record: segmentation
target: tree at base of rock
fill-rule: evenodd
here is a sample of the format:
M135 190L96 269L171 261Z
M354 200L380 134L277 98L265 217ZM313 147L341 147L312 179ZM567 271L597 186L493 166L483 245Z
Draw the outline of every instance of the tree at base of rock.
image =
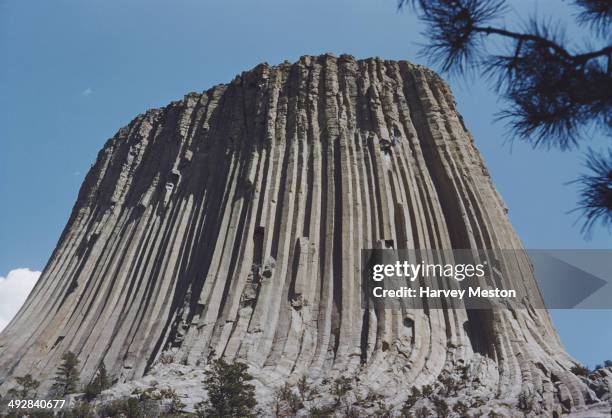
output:
M37 380L33 379L31 375L27 373L27 375L15 378L16 382L18 386L9 390L7 393L9 396L20 399L28 399L36 396L36 391L40 384Z
M95 376L90 383L86 385L85 390L85 395L86 399L91 400L95 398L103 391L109 388L111 384L104 362L103 361L97 371Z
M248 372L248 365L238 362L228 363L221 359L213 361L211 369L207 373L207 377L204 382L208 395L208 400L198 404L198 416L205 417L213 416L221 418L238 416L246 418L256 417L255 408L257 404L255 397L254 386L248 382L254 379Z
M79 380L79 376L78 367L79 361L75 354L68 350L62 357L62 362L58 369L52 389L53 394L56 396L64 397L69 394L77 391Z

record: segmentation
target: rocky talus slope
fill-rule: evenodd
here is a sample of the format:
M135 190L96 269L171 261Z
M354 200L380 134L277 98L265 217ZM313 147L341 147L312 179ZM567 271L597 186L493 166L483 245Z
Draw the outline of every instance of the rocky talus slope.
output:
M179 382L178 391L197 391L206 363L217 357L246 362L255 376L261 405L271 408L273 390L286 382L293 385L304 375L322 394L339 375L351 379L350 394L356 405L370 393L399 408L412 387L432 386L435 391L444 391L451 407L456 397L476 409L514 416L520 397L527 392L533 401L531 415L546 416L581 411L607 397L610 372L602 369L599 393L588 380L570 372L576 362L565 353L545 310L424 310L362 308L360 297L360 249L384 245L399 248L457 248L518 249L522 247L471 137L457 111L449 87L431 70L406 62L324 55L275 66L262 64L226 83L138 116L104 145L82 186L71 217L35 289L10 325L0 335L0 393L12 385L12 377L31 373L48 389L63 352L70 350L79 356L83 383L93 375L102 361L125 388L133 382ZM522 281L508 284L539 294L527 257L514 260ZM399 132L398 144L385 150L384 143L392 137L394 125ZM364 402L362 414L373 413Z

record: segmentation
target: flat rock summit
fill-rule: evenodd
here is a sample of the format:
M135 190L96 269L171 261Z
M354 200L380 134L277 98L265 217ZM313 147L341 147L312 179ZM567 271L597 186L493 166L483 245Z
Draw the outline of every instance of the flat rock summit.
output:
M39 393L49 389L62 355L70 350L78 356L82 383L88 383L102 362L117 381L108 396L127 394L135 387L173 385L189 407L206 397L201 388L202 375L213 358L245 362L254 378L262 414L274 416L274 391L286 383L293 386L303 377L320 392L316 402L329 402L331 387L338 376L351 379L350 396L360 417L374 414L371 399L383 399L396 415L413 388L429 386L452 406L461 400L475 416L557 416L583 413L596 407L609 413L612 370L603 368L591 379L572 372L577 363L564 350L545 309L473 310L461 306L442 310L385 309L361 304L361 248L449 249L522 249L522 244L508 220L506 208L493 185L483 161L456 108L450 89L432 70L406 62L327 55L301 57L297 63L261 64L231 81L142 114L107 141L85 179L68 222L43 273L23 307L0 336L0 394L14 385L14 377L29 373L42 382ZM528 257L512 260L522 279L512 285L539 294ZM533 406L528 414L517 408L528 397ZM424 397L415 404L429 405Z

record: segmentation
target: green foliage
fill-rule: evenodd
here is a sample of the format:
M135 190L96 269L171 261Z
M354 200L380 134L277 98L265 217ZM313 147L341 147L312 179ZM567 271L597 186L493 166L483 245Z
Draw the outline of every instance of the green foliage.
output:
M335 398L335 407L338 408L342 404L344 404L345 411L345 415L349 416L354 413L351 406L349 402L344 399L346 394L353 389L352 388L351 379L344 376L342 376L335 379L332 386L331 391L332 394Z
M433 393L433 387L430 385L424 385L421 389L422 395L427 398L431 396Z
M208 393L208 400L198 405L198 416L212 416L221 418L238 417L250 418L256 416L255 412L255 408L257 404L255 397L254 385L247 383L254 379L248 372L248 366L239 362L229 364L222 359L213 361L211 369L207 374L205 382L205 388Z
M436 413L439 418L446 418L448 417L450 413L450 409L448 404L445 399L444 399L440 397L436 397L433 399L434 409Z
M431 412L427 407L423 406L424 407L418 408L415 412L415 418L431 418Z
M109 417L113 418L123 416L121 415L131 418L147 418L138 399L134 398L128 398L126 399L115 400L102 406L99 410L99 414L104 417Z
M445 372L439 377L440 394L444 395L445 397L449 397L455 395L461 388L466 386L469 379L468 372L468 367L463 365L455 366L453 373Z
M55 396L64 397L69 394L77 391L79 380L79 375L78 368L79 362L75 354L68 350L62 357L62 362L58 369L52 389Z
M576 0L571 2L581 13L576 14L576 24L592 30L579 35L592 35L579 47L565 35L563 25L558 25L550 19L542 20L536 16L522 21L530 22L517 29L497 24L508 11L507 0L398 0L398 6L412 5L414 13L425 23L424 34L426 38L422 54L443 71L461 75L477 71L486 78L508 106L497 116L507 121L510 134L533 145L546 148L575 149L596 130L607 136L611 134L612 92L612 38L600 35L611 33L612 13L609 0ZM612 149L606 151L588 152L585 156L588 173L581 175L575 182L580 185L577 209L583 216L583 232L588 235L594 224L599 223L609 231L612 227Z
M301 398L302 402L308 401L312 401L318 394L317 389L310 386L307 382L306 376L302 376L302 378L298 381L297 386L298 392Z
M3 418L23 418L23 415L15 409L6 408L6 402L1 402L0 406L4 407L0 411L0 416ZM53 418L54 416L52 412L50 412L46 415L39 416L41 418ZM39 417L31 414L26 418L30 418ZM1 397L0 401L4 401ZM34 411L37 412L39 411Z
M352 388L351 379L343 376L334 380L332 388L332 393L338 400L346 395Z
M383 395L370 392L369 392L364 400L357 397L357 400L360 405L363 405L377 403L385 398L384 397Z
M581 212L585 219L581 230L588 236L593 226L598 222L609 230L612 230L612 148L606 153L598 152L591 149L586 153L585 164L588 171L572 182L580 185L579 191L580 197L579 205L575 210Z
M29 399L36 396L36 391L41 383L36 380L29 374L24 375L26 376L16 377L15 379L18 386L9 390L7 393L10 397L17 399Z
M170 353L162 353L159 359L159 362L162 364L170 364L174 362L174 355Z
M328 418L332 416L333 416L335 410L333 407L329 406L325 406L323 407L313 407L309 409L309 416L312 418Z
M53 412L48 410L34 410L28 412L27 418L54 418L55 416ZM23 418L23 415L19 414L20 415L10 415L9 413L8 417L13 418L13 417L18 418Z
M420 390L416 387L412 387L411 392L406 400L403 405L401 411L402 414L407 416L409 412L416 403L418 400L422 398L422 394Z
M110 377L109 377L104 363L102 362L95 375L93 379L90 383L86 385L84 390L86 399L91 400L95 398L103 391L109 388L111 385Z
M587 377L590 373L591 372L588 367L578 364L577 364L570 369L572 373L573 373L578 376L583 376Z
M484 405L485 405L486 402L480 397L476 397L476 398L472 400L471 408L478 408Z
M161 389L160 394L162 399L169 400L168 407L168 412L171 414L176 414L180 413L182 409L186 406L181 400L179 396L174 389Z
M441 384L442 392L445 396L449 396L455 393L458 387L457 383L453 378L451 375L447 374L442 376L441 376L439 380L440 384Z
M377 403L377 410L375 410L374 415L375 417L380 418L392 418L393 416L392 406L387 404L384 400L379 400Z
M173 388L165 388L159 389L151 387L144 390L136 389L131 393L132 397L138 401L140 409L145 417L159 416L161 408L165 412L165 416L173 416L181 414L186 405L182 402L181 398Z
M351 379L343 376L334 380L333 393L336 396L341 397L345 395L352 389Z
M148 398L139 398L139 406L142 411L142 414L146 417L155 417L160 416L160 401L156 399Z
M129 398L125 400L123 406L122 404L123 411L128 417L133 418L145 418L145 415L141 405L138 399L133 398Z
M276 395L276 412L277 416L283 416L283 412L288 409L293 415L305 406L304 405L301 397L297 395L287 383L277 390Z
M206 402L202 401L204 402L200 402L195 405L196 416L199 418L204 418L208 417L206 410L207 409L206 404Z
M468 380L468 373L469 369L468 366L463 365L461 366L457 366L456 369L459 372L461 380L465 382L466 381Z
M466 417L468 412L469 408L466 404L461 401L457 401L453 407L453 411L462 417Z

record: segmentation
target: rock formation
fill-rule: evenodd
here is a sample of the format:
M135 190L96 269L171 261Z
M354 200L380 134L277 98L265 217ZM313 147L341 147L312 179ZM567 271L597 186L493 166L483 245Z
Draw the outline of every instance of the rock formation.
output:
M338 376L350 377L355 397L372 392L400 405L412 386L435 385L462 370L457 390L470 399L509 414L526 389L535 399L534 411L547 416L578 410L599 399L583 380L569 370L576 364L564 351L545 310L495 311L362 309L360 297L360 249L391 241L396 248L521 248L521 242L510 225L503 202L495 190L483 162L457 110L448 86L431 70L407 62L325 55L274 66L262 64L227 83L140 115L105 144L81 187L75 207L41 278L17 316L0 335L0 381L4 390L11 385L11 377L32 373L47 390L63 353L69 350L79 355L83 383L90 379L102 361L119 382L129 382L155 372L162 357L170 356L176 367L198 371L215 357L246 362L257 380L262 406L271 400L265 395L286 382L293 384L302 376L322 388ZM538 292L528 259L514 261L523 272L521 286ZM391 150L383 146L397 128L399 141Z

